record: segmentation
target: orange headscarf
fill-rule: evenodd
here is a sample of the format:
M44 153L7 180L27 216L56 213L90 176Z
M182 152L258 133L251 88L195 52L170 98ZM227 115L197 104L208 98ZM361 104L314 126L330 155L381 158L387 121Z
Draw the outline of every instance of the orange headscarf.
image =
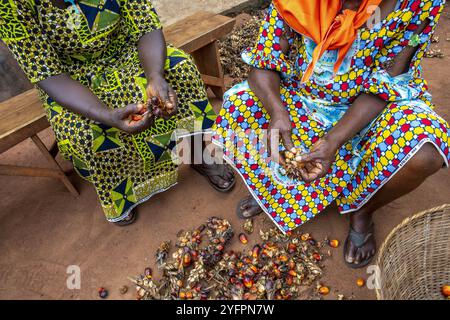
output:
M341 12L341 1L337 0L272 0L278 12L289 26L295 31L312 39L317 45L313 53L312 61L303 75L302 83L309 80L316 64L326 50L339 50L338 59L334 67L334 72L337 73L341 64L356 38L358 30L369 18L382 0L362 0L358 11L346 9Z

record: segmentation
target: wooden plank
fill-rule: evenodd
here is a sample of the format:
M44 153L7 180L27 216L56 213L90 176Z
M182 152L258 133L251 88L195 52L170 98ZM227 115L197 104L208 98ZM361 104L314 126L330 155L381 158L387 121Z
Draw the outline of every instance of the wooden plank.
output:
M223 73L218 50L218 46L217 41L211 43L192 53L192 55L196 63L201 74L209 76L213 78L217 78L222 79L222 83L213 85L209 84L211 89L217 97L221 99L225 91L225 86L223 80Z
M18 129L17 131L1 139L0 140L0 154L11 148L30 137L34 134L38 133L45 129L49 127L49 124L44 114L43 117L30 124L29 126Z
M164 29L164 33L167 41L177 47L189 53L191 53L209 44L231 32L235 24L235 19L209 12L200 11Z
M207 75L202 74L202 79L206 86L213 86L220 87L224 86L224 79Z
M11 176L16 176L39 177L48 177L60 179L61 177L61 173L55 170L46 168L23 167L16 166L10 165L0 165L0 175Z
M36 89L31 89L15 97L0 103L0 153L3 152L22 141L43 130L49 126L49 124L46 118L44 109L39 99L38 94Z

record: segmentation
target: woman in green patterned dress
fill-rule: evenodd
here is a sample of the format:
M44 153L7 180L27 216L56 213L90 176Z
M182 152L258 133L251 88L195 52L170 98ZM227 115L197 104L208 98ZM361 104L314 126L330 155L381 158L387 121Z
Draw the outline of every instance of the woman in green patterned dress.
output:
M129 225L135 218L134 208L155 194L167 190L177 182L177 166L171 155L175 145L173 131L180 129L189 135L203 132L213 125L216 116L209 102L199 73L190 56L178 49L166 45L157 14L149 0L0 0L0 37L15 56L20 66L30 80L38 88L62 155L72 162L77 173L95 186L107 220L119 225ZM229 191L235 182L232 170L225 166L200 164L196 168L209 179L212 185L220 191ZM175 111L163 118L155 118L148 113L139 121L129 121L130 117L140 112L140 104L152 97L148 93L174 105Z

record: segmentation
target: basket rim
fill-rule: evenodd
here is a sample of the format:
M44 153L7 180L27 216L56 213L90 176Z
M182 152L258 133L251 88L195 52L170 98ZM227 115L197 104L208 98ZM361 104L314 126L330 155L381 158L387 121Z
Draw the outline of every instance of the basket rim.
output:
M409 217L405 218L402 222L392 229L383 242L378 252L377 261L376 259L377 266L380 266L380 261L387 246L390 241L393 237L396 232L407 224L426 215L442 211L450 210L450 202L430 209L424 210ZM379 288L375 288L377 300L382 300L381 294L381 290Z

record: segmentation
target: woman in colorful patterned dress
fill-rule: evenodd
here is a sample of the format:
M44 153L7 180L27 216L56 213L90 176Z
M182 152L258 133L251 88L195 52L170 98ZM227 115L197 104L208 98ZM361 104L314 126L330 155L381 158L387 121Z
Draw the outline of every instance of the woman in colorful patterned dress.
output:
M314 217L335 201L341 214L350 214L350 231L344 246L344 258L348 266L354 268L366 266L373 257L376 249L371 216L377 209L418 187L424 180L449 162L449 125L435 113L426 84L421 75L421 62L444 5L444 0L279 0L273 2L263 23L257 44L243 53L243 60L253 67L247 81L237 85L226 93L222 110L216 120L214 142L224 147L225 159L235 167L249 188L251 196L242 200L238 207L238 214L245 219L265 211L283 232L289 232ZM301 179L290 179L278 162L269 160L266 143L261 139L266 129L273 136L274 129L280 132L281 140L279 151L295 147L303 150Z
M0 2L0 37L16 57L19 64L32 83L37 85L62 155L73 162L75 170L85 179L94 184L107 220L121 226L129 224L135 220L134 208L159 192L165 191L177 182L177 165L171 156L175 143L171 136L176 129L183 130L185 135L200 133L214 125L215 114L209 102L199 73L190 56L171 46L166 45L157 14L149 0L7 0ZM234 184L233 171L223 166L199 164L196 169L207 176L213 186L220 191L228 191ZM148 113L139 121L130 121L130 117L142 111L142 104L152 96L156 96L172 105L175 111L163 118L156 119Z

